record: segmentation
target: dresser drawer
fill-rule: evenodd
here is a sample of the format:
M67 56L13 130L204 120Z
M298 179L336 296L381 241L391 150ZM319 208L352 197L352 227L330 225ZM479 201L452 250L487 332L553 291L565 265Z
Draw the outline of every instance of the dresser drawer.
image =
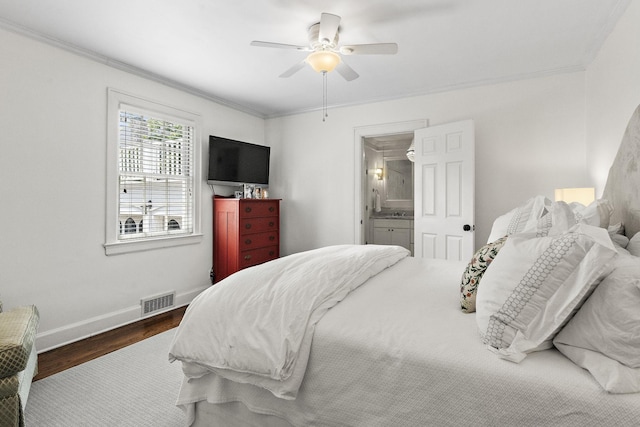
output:
M240 250L242 251L274 245L277 245L279 242L279 236L277 230L275 231L267 232L251 234L246 235L240 238Z
M240 218L240 233L241 235L265 232L278 230L279 226L279 221L278 217L262 217L258 218Z
M278 209L279 205L277 201L257 201L242 201L239 214L241 218L263 217L270 216L278 216Z
M245 251L240 252L240 268L244 268L259 264L278 258L279 255L278 246L271 246L267 247Z

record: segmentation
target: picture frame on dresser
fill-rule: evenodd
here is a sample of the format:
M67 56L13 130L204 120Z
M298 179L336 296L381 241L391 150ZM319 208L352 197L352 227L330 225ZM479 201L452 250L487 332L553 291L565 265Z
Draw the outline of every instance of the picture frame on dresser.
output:
M252 199L254 198L255 188L256 186L253 184L245 184L243 185L244 193L244 198L248 199Z

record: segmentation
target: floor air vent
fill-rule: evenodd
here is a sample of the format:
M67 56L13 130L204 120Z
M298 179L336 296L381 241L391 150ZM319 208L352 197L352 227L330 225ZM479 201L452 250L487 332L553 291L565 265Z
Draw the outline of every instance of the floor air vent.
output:
M163 309L174 306L175 292L165 294L147 298L141 300L141 313L144 317L144 315L150 314Z

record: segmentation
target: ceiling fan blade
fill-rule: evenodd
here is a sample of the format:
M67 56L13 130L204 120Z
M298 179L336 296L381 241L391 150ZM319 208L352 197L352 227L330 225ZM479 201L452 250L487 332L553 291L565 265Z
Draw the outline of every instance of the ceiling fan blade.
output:
M339 16L327 13L321 13L320 29L319 27L318 42L328 44L333 42L336 36L341 19L341 17Z
M291 45L289 44L276 43L260 41L253 41L249 44L252 46L263 47L273 48L288 49L293 49L303 51L311 51L310 47L306 46Z
M341 62L337 65L336 70L345 80L350 81L357 79L360 75L356 72L348 65L343 61L339 61Z
M287 78L291 76L297 72L301 69L306 65L306 60L302 60L294 65L279 76L279 77L283 78Z
M340 48L340 53L345 55L368 54L396 54L398 50L398 45L395 43L378 43L374 44L345 45Z

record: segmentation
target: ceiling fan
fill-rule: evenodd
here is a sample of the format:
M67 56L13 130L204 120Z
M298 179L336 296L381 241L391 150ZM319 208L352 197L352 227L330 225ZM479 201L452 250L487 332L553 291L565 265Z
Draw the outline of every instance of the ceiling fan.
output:
M360 76L348 65L342 59L340 55L379 54L396 54L398 50L397 43L382 43L347 45L338 46L339 38L339 25L342 17L328 13L322 13L320 22L312 25L308 30L309 46L302 46L261 41L251 41L252 46L275 48L290 49L311 52L304 60L296 64L279 76L285 78L291 76L308 64L317 72L325 73L335 70L348 81L356 79Z

